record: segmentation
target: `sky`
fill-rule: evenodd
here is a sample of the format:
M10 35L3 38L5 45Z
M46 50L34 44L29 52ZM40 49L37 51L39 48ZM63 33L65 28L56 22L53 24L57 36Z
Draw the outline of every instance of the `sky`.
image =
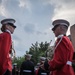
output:
M16 20L15 26L16 24L17 28L15 30L13 36L12 34L13 45L14 43L14 48L16 52L16 56L22 56L27 52L25 51L29 51L29 49L32 45L32 43L35 44L37 40L38 43L48 41L46 42L50 42L50 40L52 40L51 45L54 45L55 39L54 33L52 32L51 28L53 27L52 25L52 21L54 21L56 19L64 19L69 21L70 22L70 26L72 26L75 22L75 0L0 0L0 21L6 18L12 18ZM71 34L70 33L70 30L68 29L67 35ZM0 26L1 28L1 23Z

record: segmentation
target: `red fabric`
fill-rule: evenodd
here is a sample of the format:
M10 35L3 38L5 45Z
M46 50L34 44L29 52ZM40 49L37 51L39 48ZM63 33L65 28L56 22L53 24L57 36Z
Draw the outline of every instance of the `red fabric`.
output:
M48 62L50 66L50 71L52 71L52 74L50 75L74 75L74 72L72 66L66 64L67 61L72 61L73 55L74 50L72 44L69 39L65 36L63 36L62 40L55 50L54 56L52 60ZM60 39L58 39L56 45L58 43Z
M11 45L11 35L7 32L3 32L5 33L1 33L0 36L0 75L3 75L7 69L11 71L12 69L12 65L11 60L9 56L9 53Z
M36 71L35 69L35 75L39 75L38 74L39 67Z

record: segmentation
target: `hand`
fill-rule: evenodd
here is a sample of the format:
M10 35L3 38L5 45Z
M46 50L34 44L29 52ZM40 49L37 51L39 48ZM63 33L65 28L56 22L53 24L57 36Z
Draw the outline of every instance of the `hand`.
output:
M45 70L44 65L43 63L42 65L39 66L44 70Z

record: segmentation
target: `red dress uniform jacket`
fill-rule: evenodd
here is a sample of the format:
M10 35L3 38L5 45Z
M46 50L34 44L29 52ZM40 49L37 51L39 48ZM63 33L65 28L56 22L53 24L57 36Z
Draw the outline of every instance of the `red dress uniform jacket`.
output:
M12 65L11 60L9 56L10 49L11 45L11 34L7 32L4 32L0 34L0 75L2 75L6 72L7 68L9 71L12 71Z
M74 52L74 50L71 42L67 36L63 36L62 39L60 43L59 42L61 38L57 39L56 46L57 44L59 45L56 48L54 53L54 56L52 60L47 63L51 66L49 67L50 71L52 71L52 75L74 75L74 72L72 66L67 64L68 61L71 61L72 62L72 58L73 58L73 52ZM59 43L59 44L58 44Z

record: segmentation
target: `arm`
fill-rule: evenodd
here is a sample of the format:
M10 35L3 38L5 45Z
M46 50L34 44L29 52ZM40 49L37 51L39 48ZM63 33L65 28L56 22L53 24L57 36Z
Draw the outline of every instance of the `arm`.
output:
M55 51L54 56L52 60L47 62L47 63L44 64L44 68L47 64L48 68L46 69L52 70L50 71L62 68L66 63L68 59L69 52L68 48L68 44L66 40L63 38L59 45L57 47ZM45 64L46 64L46 65L45 66Z

